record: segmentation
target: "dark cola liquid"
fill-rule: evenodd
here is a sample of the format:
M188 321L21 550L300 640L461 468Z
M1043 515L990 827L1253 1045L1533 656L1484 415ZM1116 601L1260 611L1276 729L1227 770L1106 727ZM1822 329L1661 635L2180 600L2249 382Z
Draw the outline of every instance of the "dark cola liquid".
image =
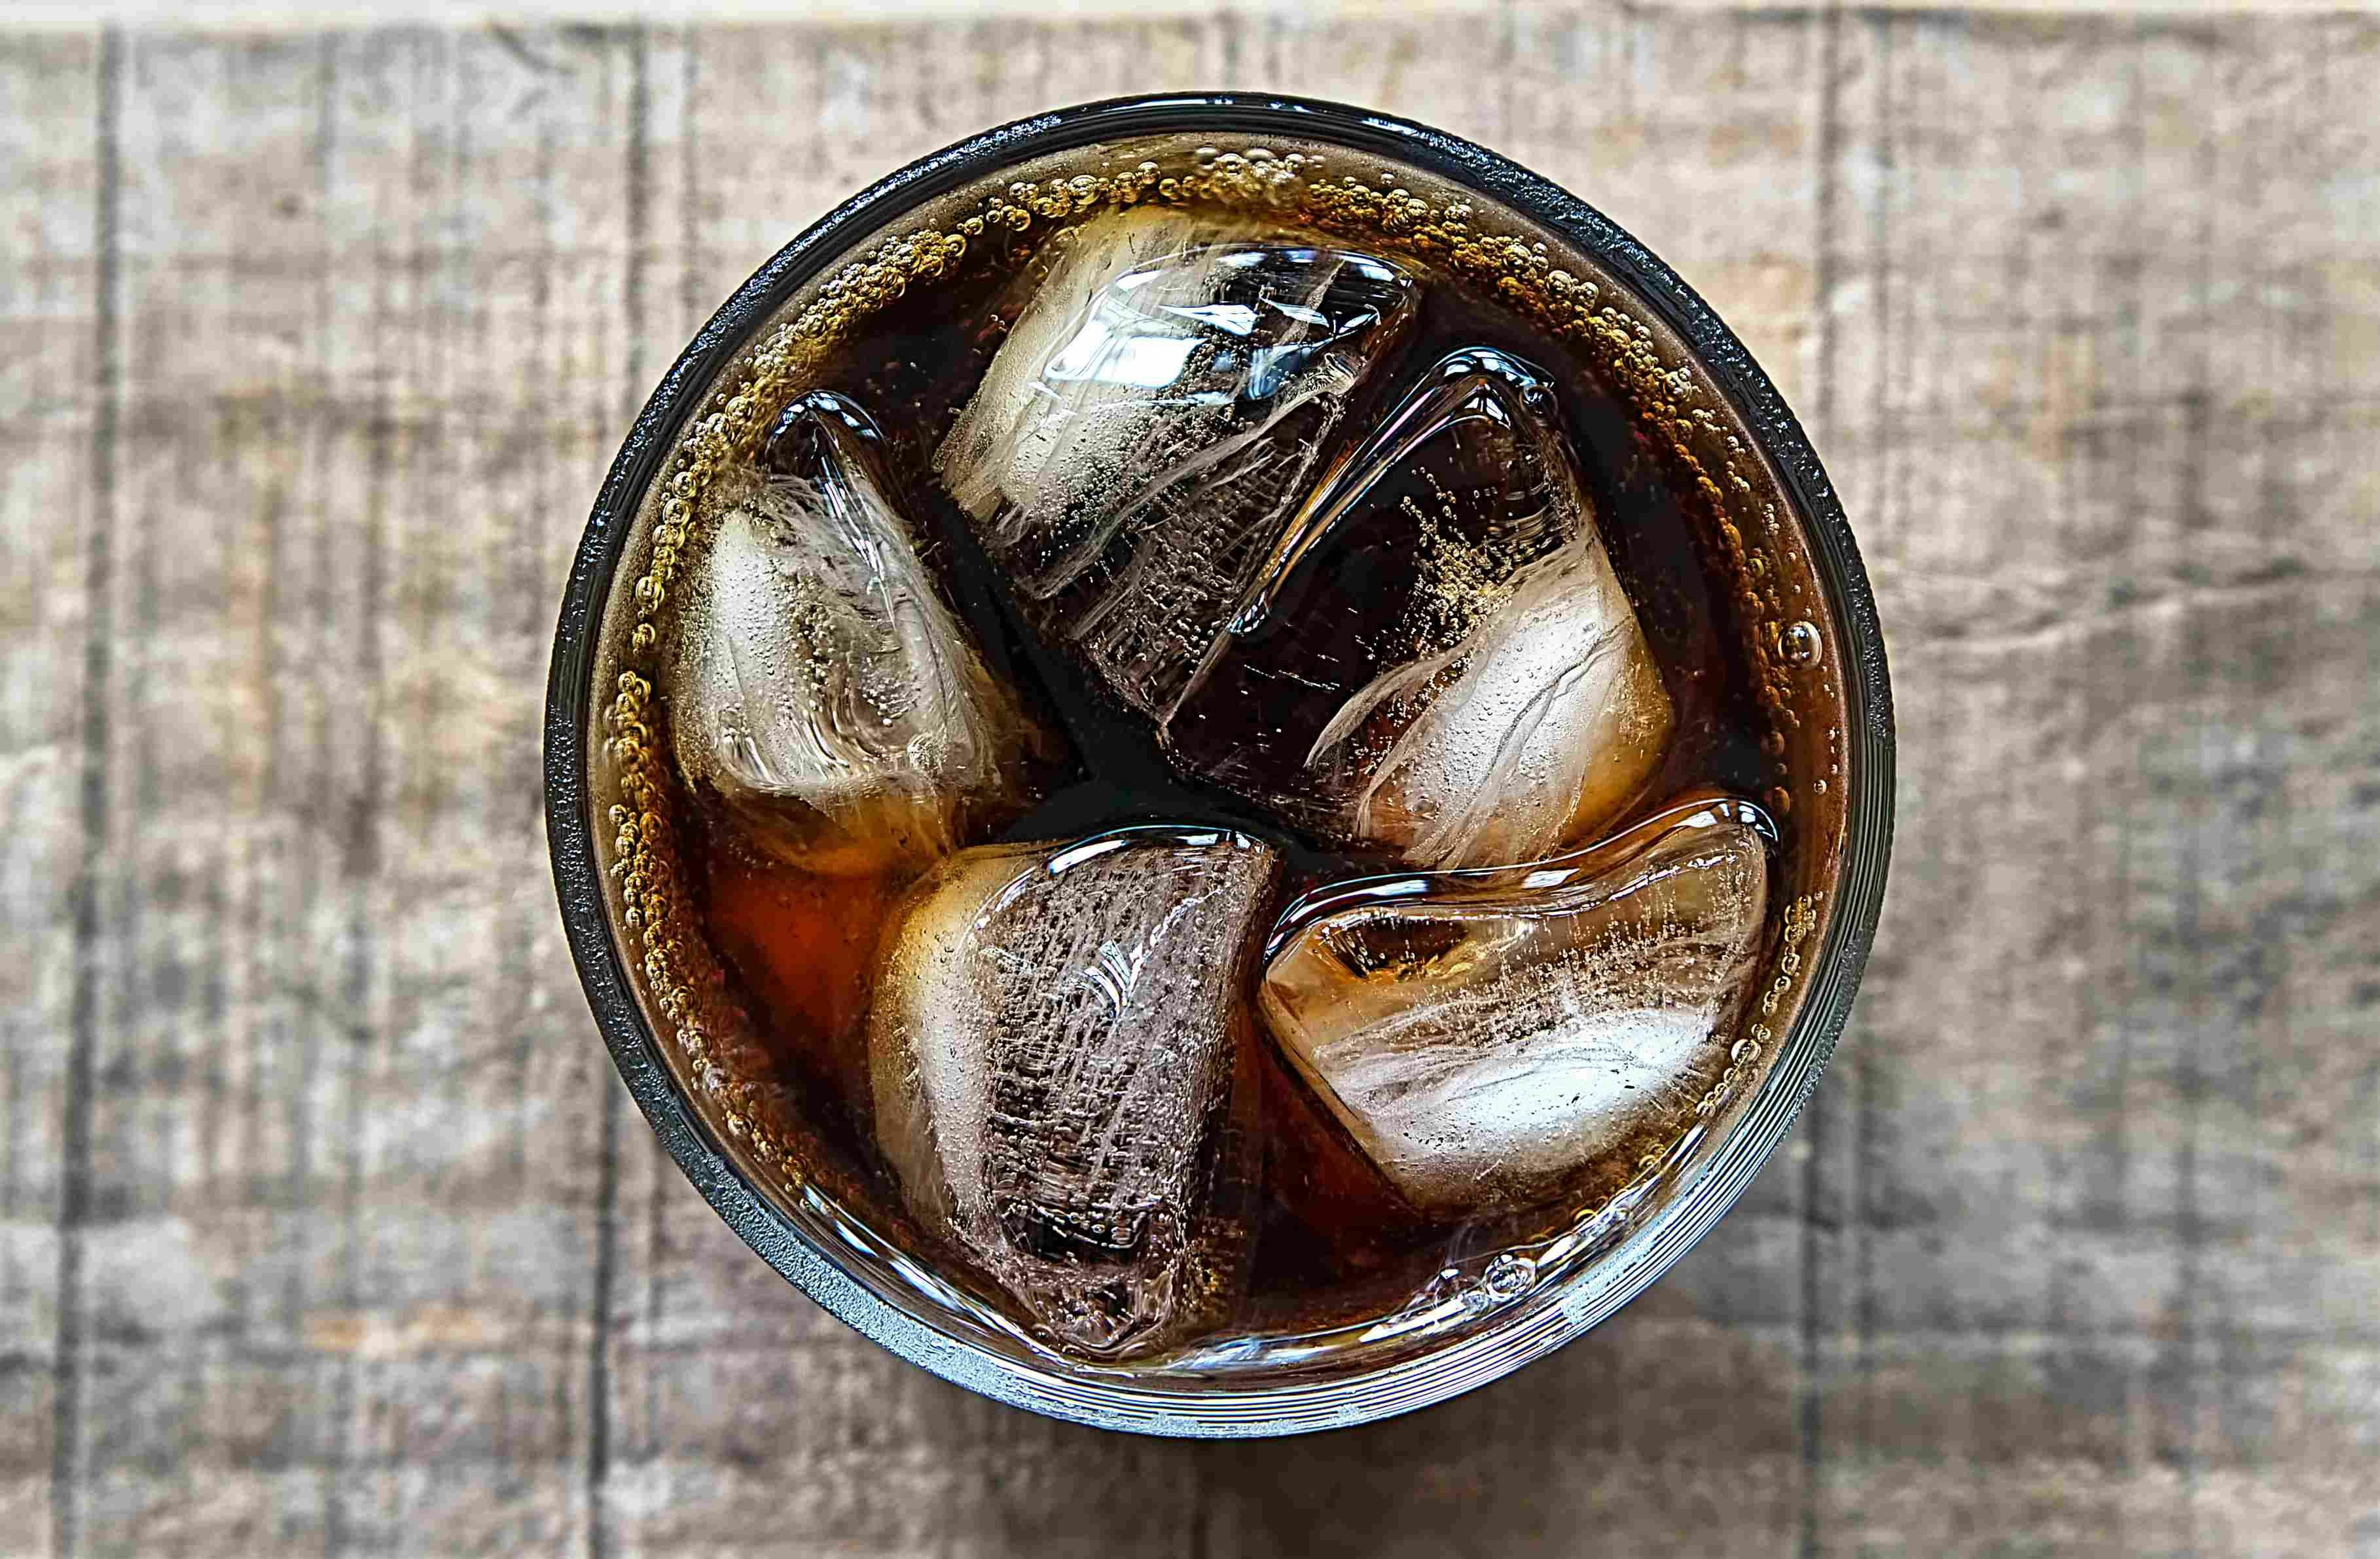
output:
M1033 806L977 842L1074 838L1125 823L1220 824L1270 843L1283 861L1276 905L1341 882L1400 870L1391 854L1334 842L1233 790L1204 782L1158 749L1147 720L1109 695L1077 662L1052 651L935 468L935 459L1014 323L1017 276L1046 262L1041 236L981 241L967 268L939 286L913 287L824 365L815 383L871 414L894 500L916 520L923 560L972 635L987 666L1064 745L1036 772ZM1740 628L1726 619L1707 516L1682 498L1678 470L1597 370L1511 310L1451 278L1423 271L1415 317L1396 356L1401 365L1432 365L1467 351L1504 354L1545 371L1612 563L1649 643L1675 717L1665 752L1635 805L1595 832L1605 836L1683 795L1764 798L1774 786ZM864 1034L880 936L914 868L817 874L788 866L696 784L688 834L695 906L737 997L825 1150L898 1202L877 1136ZM1488 1216L1421 1207L1399 1192L1259 1029L1248 1058L1261 1159L1248 1288L1223 1328L1254 1331L1322 1324L1392 1307L1450 1260L1512 1241L1625 1176L1635 1150L1582 1170L1536 1209L1501 1207ZM1290 725L1318 726L1330 712L1281 681L1248 687L1198 713L1200 750L1227 754ZM1401 586L1415 566L1411 552L1386 535L1300 577L1285 615ZM1401 375L1383 372L1361 389L1330 439L1346 446L1382 411ZM798 418L785 418L759 451L762 469L797 471L808 458ZM1353 639L1317 653L1360 655Z

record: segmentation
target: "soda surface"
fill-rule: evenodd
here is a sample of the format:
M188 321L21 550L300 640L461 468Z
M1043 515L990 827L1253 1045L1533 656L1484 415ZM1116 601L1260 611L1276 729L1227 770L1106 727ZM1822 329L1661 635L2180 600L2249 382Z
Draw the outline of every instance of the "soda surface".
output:
M812 352L691 505L654 639L651 704L683 927L712 977L706 1027L736 1033L708 1058L800 1175L990 1323L1061 1357L1101 1362L1291 1357L1320 1337L1423 1335L1493 1309L1585 1251L1589 1224L1622 1220L1749 1080L1779 1020L1771 968L1809 929L1835 798L1802 750L1825 702L1780 712L1779 672L1818 630L1783 609L1764 560L1631 384L1527 303L1394 231L1395 203L1176 200L1113 203L968 235L964 254Z

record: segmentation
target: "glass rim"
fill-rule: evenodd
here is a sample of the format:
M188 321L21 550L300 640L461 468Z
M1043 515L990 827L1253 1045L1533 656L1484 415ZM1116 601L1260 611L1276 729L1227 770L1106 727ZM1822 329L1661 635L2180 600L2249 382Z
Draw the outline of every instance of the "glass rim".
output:
M784 246L731 296L670 365L613 459L577 547L561 607L547 688L542 766L549 848L566 938L596 1024L630 1093L673 1159L729 1226L783 1278L870 1341L957 1385L1011 1406L1095 1427L1192 1439L1253 1438L1351 1426L1410 1412L1488 1383L1582 1335L1658 1279L1742 1195L1814 1091L1846 1023L1880 913L1893 824L1895 733L1886 653L1871 588L1840 503L1797 420L1743 345L1689 286L1632 235L1576 196L1482 146L1415 122L1346 104L1259 93L1197 91L1116 98L1041 113L972 136L900 168L848 199ZM1848 794L1832 910L1803 1002L1757 1093L1693 1181L1597 1265L1626 1263L1609 1282L1544 1309L1519 1328L1488 1329L1447 1347L1322 1383L1163 1391L1062 1374L989 1351L892 1304L820 1249L737 1165L677 1085L635 994L605 901L588 766L597 645L604 610L643 496L712 378L785 300L823 270L920 205L970 180L1029 158L1133 134L1202 132L1293 136L1392 157L1470 189L1560 235L1624 282L1673 332L1733 407L1798 511L1816 579L1844 645L1845 749L1860 779Z

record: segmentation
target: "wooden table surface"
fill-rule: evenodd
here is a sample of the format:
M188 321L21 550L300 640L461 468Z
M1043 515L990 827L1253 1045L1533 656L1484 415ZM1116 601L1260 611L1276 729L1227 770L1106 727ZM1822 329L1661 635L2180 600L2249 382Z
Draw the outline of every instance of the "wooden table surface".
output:
M28 1554L1081 1555L2380 1553L2380 18L1509 5L1443 13L398 30L261 36L57 29L0 39L0 1552ZM1408 1419L1291 1444L1199 1447L1100 1435L986 1405L864 1344L786 1286L726 1232L652 1142L599 1045L563 946L542 847L536 740L563 571L609 456L662 366L737 280L832 201L917 152L1050 104L1190 83L1261 86L1366 102L1482 140L1587 196L1660 250L1730 318L1803 414L1842 488L1880 597L1900 700L1902 823L1881 938L1834 1074L1745 1200L1674 1273L1591 1338L1491 1389Z

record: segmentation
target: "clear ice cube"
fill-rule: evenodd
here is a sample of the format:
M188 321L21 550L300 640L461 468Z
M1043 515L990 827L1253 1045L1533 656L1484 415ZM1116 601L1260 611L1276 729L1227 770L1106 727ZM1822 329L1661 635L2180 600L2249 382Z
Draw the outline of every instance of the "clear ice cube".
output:
M1446 356L1319 483L1285 525L1165 726L1162 741L1176 765L1336 839L1390 847L1420 867L1464 867L1534 859L1589 833L1626 806L1660 762L1672 725L1671 706L1645 638L1606 552L1546 373L1507 353L1477 347Z
M1141 827L1064 844L966 849L938 865L910 891L888 932L868 1034L878 1139L918 1217L962 1247L1022 1305L1040 1334L1076 1352L1110 1358L1159 1346L1221 1316L1245 1281L1245 1206L1254 1134L1232 1117L1253 1104L1253 1090L1238 1074L1254 1029L1246 996L1279 864L1269 847L1232 832Z
M1260 1007L1283 1053L1400 1192L1425 1212L1481 1212L1528 1203L1606 1154L1682 1124L1727 1065L1730 1027L1755 969L1766 908L1767 864L1759 814L1739 803L1674 810L1605 845L1536 866L1383 879L1319 891L1284 914L1261 986Z
M771 471L755 475L723 511L686 576L683 603L662 677L676 755L688 783L713 791L773 854L813 871L845 875L929 859L957 846L970 827L1022 808L1030 764L1050 742L986 665L920 559L917 535L895 505L877 430L856 403L821 391L790 407L771 443Z
M1405 338L1418 305L1414 277L1388 262L1324 247L1257 241L1246 225L1180 211L1143 208L1101 216L1080 226L1021 306L1016 322L937 457L937 469L1046 635L1073 648L1124 705L1161 720L1203 661L1311 478L1326 439L1371 371Z

